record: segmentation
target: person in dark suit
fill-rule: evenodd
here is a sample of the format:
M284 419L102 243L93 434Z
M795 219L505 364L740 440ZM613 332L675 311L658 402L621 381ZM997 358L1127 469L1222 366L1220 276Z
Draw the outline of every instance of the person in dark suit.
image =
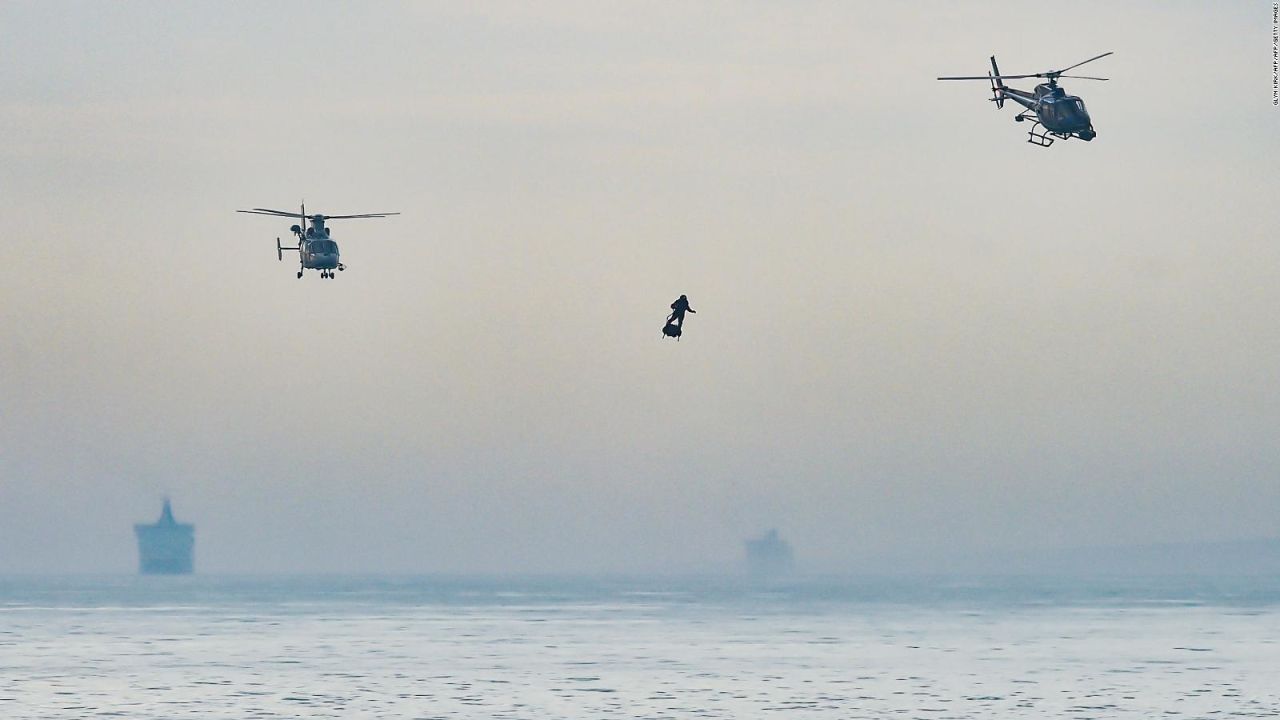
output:
M682 294L678 299L671 304L672 312L668 319L668 324L672 324L682 328L683 321L686 313L697 313L689 305L688 297Z

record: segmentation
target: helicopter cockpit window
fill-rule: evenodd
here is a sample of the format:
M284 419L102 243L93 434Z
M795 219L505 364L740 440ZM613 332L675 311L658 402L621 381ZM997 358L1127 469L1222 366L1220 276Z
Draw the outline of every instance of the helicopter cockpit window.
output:
M332 254L337 252L336 244L332 241L318 240L313 242L309 245L311 252L317 254Z
M1084 104L1082 100L1077 98L1073 100L1075 108L1078 112L1082 113L1086 112Z

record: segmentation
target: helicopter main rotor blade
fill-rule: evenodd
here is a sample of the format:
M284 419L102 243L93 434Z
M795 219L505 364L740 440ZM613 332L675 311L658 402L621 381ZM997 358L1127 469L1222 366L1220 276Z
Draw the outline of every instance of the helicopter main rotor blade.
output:
M1038 73L1015 75L956 76L952 77L939 77L938 80L975 80L1043 78L1053 80L1060 77L1068 77L1081 79L1104 80L1107 79L1089 76L1077 76L1063 75L1066 71L1101 58L1114 54L1114 50L1094 57L1059 70L1046 71Z
M324 220L337 219L347 219L374 218L391 216L400 214L399 212L355 214L347 215L320 215L306 216L304 211L299 212L285 211L263 208L254 208L250 210L238 210L235 212L250 214L258 214L272 216L293 218L306 220L315 217L319 217Z
M974 76L938 77L937 80L977 80L1000 79L1004 80L1011 79L1044 78L1056 78L1063 77L1076 79L1109 80L1106 78L1087 76L1065 75L1055 71L1041 73L1020 75Z
M237 210L237 213L258 214L294 218L299 218L299 213L288 212L259 208L255 208L251 210Z
M325 220L338 219L350 219L373 218L377 218L391 216L401 214L398 212L389 212L385 213L370 213L362 214L340 215L329 215L323 216Z
M1054 72L1060 75L1065 72L1074 68L1093 61L1110 55L1114 53L1114 51L1110 51L1097 56L1096 56L1084 61L1079 62L1071 66L1062 69Z
M1001 79L1023 79L1035 77L1043 77L1043 74L1025 74L1023 75L995 75L973 76L963 76L941 77L935 78L938 80L978 80Z

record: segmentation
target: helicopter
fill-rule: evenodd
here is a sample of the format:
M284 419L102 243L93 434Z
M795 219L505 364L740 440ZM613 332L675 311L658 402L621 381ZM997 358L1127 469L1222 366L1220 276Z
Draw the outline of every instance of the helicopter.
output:
M337 243L330 238L329 228L325 226L326 221L336 219L354 219L387 217L401 214L397 212L341 215L329 215L315 214L308 216L303 202L299 213L261 208L235 211L240 213L268 215L278 217L298 217L302 224L307 225L305 232L301 224L292 225L290 229L297 238L297 245L293 247L283 247L277 237L278 260L283 261L283 250L298 250L300 260L300 268L297 273L297 278L301 279L306 269L320 270L322 278L331 279L335 277L334 270L342 271L346 268L339 260L339 249Z
M937 80L987 80L991 83L992 99L1000 109L1006 99L1012 99L1025 108L1013 120L1020 122L1034 120L1027 142L1042 147L1050 147L1056 138L1065 140L1076 137L1089 142L1097 136L1083 101L1077 96L1067 95L1057 82L1060 77L1106 81L1107 78L1087 76L1065 75L1067 71L1114 53L1110 51L1062 69L1030 74L1002 75L998 69L995 56L990 57L992 71L985 76L938 77ZM1005 87L1003 80L1024 78L1046 78L1046 83L1039 84L1031 92Z

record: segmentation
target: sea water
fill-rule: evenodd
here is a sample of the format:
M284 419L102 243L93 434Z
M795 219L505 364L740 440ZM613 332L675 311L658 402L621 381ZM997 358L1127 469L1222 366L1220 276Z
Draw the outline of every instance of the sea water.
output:
M1280 580L1273 578L814 578L754 582L730 578L559 578L329 577L257 578L197 577L0 578L0 718L602 718L1157 718L1272 717L1280 714Z

